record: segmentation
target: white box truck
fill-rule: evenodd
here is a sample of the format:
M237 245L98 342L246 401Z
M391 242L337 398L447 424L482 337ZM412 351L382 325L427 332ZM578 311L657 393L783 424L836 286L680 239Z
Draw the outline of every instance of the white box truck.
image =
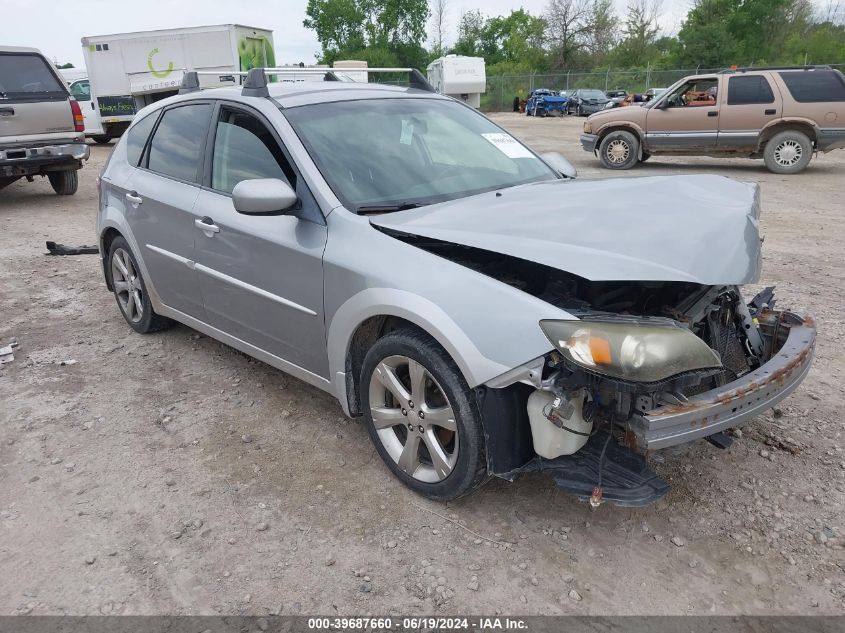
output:
M86 133L101 141L117 137L126 129L137 111L148 104L177 93L185 71L190 70L220 72L220 77L199 75L202 87L225 84L225 78L230 83L238 78L226 74L258 67L274 67L276 63L272 30L233 24L225 24L97 36L83 37L82 42L90 87L91 131L86 120ZM98 115L99 121L95 122L92 113Z
M485 63L484 58L454 55L448 55L437 59L430 63L427 68L428 80L439 94L443 94L459 99L476 108L480 108L480 97L486 90L486 78Z

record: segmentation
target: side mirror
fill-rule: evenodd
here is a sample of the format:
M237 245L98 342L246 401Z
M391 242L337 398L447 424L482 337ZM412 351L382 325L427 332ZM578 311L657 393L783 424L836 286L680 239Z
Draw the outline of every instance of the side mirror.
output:
M548 152L540 155L540 156L548 166L562 175L567 178L573 179L577 177L577 170L569 161L560 154L556 152Z
M239 182L232 191L233 205L237 212L248 215L259 214L280 214L292 208L297 202L296 194L289 184L279 179L269 178L265 179L250 179Z

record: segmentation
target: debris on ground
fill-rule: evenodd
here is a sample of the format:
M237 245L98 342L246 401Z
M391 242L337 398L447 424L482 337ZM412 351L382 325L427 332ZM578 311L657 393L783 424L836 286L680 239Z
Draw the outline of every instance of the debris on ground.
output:
M100 249L96 246L83 245L81 246L70 246L50 241L46 241L46 247L49 251L46 255L55 256L64 256L90 254L98 254Z

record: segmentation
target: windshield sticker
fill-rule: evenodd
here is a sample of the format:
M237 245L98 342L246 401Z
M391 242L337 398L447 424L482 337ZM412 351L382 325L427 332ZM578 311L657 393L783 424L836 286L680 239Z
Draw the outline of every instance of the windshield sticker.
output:
M412 122L408 120L402 119L402 130L400 138L400 143L406 145L411 145L413 137L414 130L414 126Z
M486 133L481 135L509 158L530 158L534 156L527 148L522 145L514 138L508 134L504 133Z

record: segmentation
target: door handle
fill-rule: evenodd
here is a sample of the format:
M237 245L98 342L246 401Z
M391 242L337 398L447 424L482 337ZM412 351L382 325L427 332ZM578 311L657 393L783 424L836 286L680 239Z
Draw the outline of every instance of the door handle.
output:
M708 117L717 117L718 115L718 111L709 111L707 114Z
M776 109L766 109L764 112L765 115L774 115L777 113Z
M0 108L0 116L14 116L15 113L14 108L10 107L2 107L4 108Z
M220 229L214 222L210 217L206 216L201 219L196 219L194 223L196 228L200 229L204 232L210 237L210 234L219 233Z
M136 209L138 205L142 204L143 200L137 193L136 191L131 192L127 193L126 192L125 197Z

